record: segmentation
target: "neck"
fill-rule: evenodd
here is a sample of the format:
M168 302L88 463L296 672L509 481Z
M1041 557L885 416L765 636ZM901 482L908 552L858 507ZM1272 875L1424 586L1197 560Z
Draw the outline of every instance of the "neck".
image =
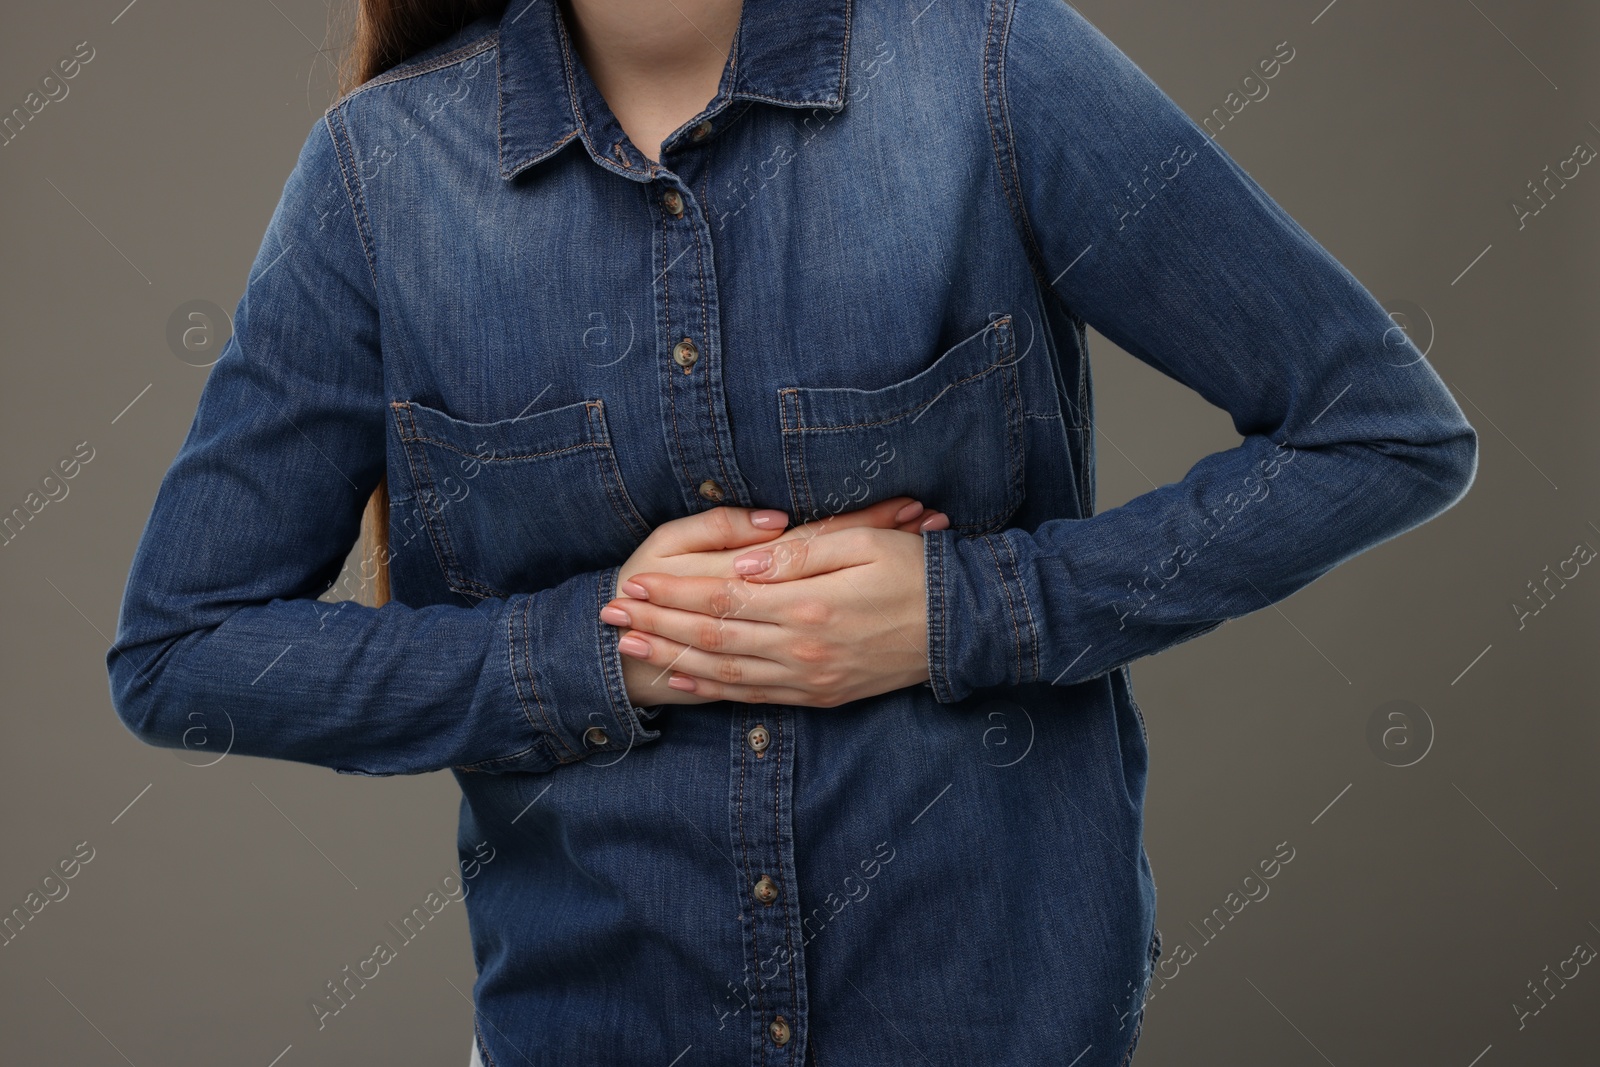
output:
M704 79L709 70L719 79L737 30L742 0L573 0L560 0L578 52L602 93L610 86L621 87L647 83L659 86L664 76Z

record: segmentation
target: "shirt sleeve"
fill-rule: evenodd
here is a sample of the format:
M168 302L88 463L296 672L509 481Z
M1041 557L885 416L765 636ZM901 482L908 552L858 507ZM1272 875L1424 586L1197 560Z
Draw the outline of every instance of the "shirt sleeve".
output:
M360 228L364 218L335 108L312 127L271 218L235 315L234 330L207 378L188 435L163 479L134 556L107 665L113 704L126 728L151 745L177 748L202 735L207 749L299 761L370 776L455 768L485 772L538 771L657 737L627 698L614 628L599 622L598 611L613 594L618 567L580 574L540 591L467 604L412 607L394 600L380 607L317 600L331 587L358 535L362 509L384 470L387 414L374 269Z
M1212 630L1221 623L1288 597L1338 564L1435 516L1463 497L1477 474L1477 436L1441 379L1373 296L1123 53L1064 0L1015 0L1000 50L987 74L1002 178L1035 269L1068 314L1229 413L1242 442L1198 460L1183 478L1090 518L1047 520L1030 533L1015 528L970 538L943 531L926 537L930 683L939 702L955 702L979 687L1037 682L1071 685Z

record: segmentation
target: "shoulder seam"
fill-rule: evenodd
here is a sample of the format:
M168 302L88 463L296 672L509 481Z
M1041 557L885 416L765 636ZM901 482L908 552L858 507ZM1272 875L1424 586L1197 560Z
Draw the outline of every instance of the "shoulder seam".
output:
M1042 288L1073 321L1079 321L1076 312L1061 298L1048 274L1048 266L1027 209L1017 157L1016 138L1011 122L1006 80L1006 68L1013 15L1020 0L991 0L989 24L984 51L984 98L1000 182L1018 229L1030 267Z
M484 36L420 64L393 68L359 85L330 105L328 112L340 107L355 96L370 89L415 77L457 64L498 45L498 27Z
M984 88L985 106L1000 182L1025 247L1026 256L1034 272L1050 291L1054 289L1045 277L1044 261L1022 194L1014 131L1011 126L1005 76L1010 33L1016 0L991 0L984 50Z
M344 127L342 104L325 114L323 122L332 141L342 180L347 196L347 201L368 268L373 287L373 299L375 311L379 309L380 296L374 254L371 244L369 223L365 211L364 200L359 193L359 178L356 174L353 160L347 159L348 137Z

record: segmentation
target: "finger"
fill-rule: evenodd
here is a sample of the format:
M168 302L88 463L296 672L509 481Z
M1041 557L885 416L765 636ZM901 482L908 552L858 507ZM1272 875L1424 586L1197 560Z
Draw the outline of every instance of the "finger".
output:
M876 558L884 536L899 536L901 532L896 530L882 531L856 528L836 531L815 537L790 540L740 554L734 560L734 570L748 581L757 582L785 581L817 575L871 562Z
M671 687L710 701L725 700L751 704L770 704L779 703L800 706L816 707L833 706L818 704L814 695L798 689L782 686L761 686L745 684L733 684L686 674L674 670L666 683Z
M654 625L643 624L641 620L654 617L648 614L648 605L656 605L706 617L731 619L763 624L782 623L787 597L773 596L771 587L748 583L738 576L726 577L689 576L658 572L642 572L631 577L630 581L643 589L645 596L615 597L605 608L619 608L630 620L629 624L660 632ZM609 623L608 611L603 609L602 618Z
M662 605L653 591L650 600L620 599L610 603L600 611L600 620L612 625L632 628L664 637L677 643L714 653L768 657L782 633L781 628L770 622L749 621L724 614L716 615Z
M911 497L902 495L885 499L874 504L850 511L838 513L802 524L790 532L790 536L810 536L855 527L872 527L882 529L892 529L901 523L925 514L926 509L922 503Z
M726 655L708 652L648 632L629 630L619 638L619 650L622 654L645 662L658 669L659 675L651 684L663 679L672 688L709 699L746 699L716 696L718 690L736 686L747 692L765 691L766 699L749 702L789 702L805 697L803 691L780 684L782 679L793 677L792 669L778 663L754 657ZM671 676L682 676L691 680L688 684L674 684Z
M788 525L788 514L774 509L752 509L729 506L720 506L665 523L652 532L651 538L656 539L664 554L674 554L723 549L734 549L770 540Z
M896 529L911 533L920 533L949 528L950 522L948 517L945 513L937 511L925 511L919 513L909 520L899 524Z

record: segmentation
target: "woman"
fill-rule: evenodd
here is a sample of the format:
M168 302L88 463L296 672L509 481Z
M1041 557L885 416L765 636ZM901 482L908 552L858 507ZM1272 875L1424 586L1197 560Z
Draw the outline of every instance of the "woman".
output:
M190 714L226 706L238 750L373 776L452 769L463 792L459 842L477 968L475 1054L483 1064L1126 1064L1160 944L1141 829L1147 742L1126 665L1288 596L1339 563L1451 507L1474 480L1477 438L1440 379L1371 295L1121 52L1063 1L514 0L512 5L369 1L357 40L358 80L312 128L285 188L190 432L162 486L135 560L108 670L120 718L150 744L179 745ZM1096 515L1087 326L1227 410L1242 438L1171 483ZM326 604L370 496L384 604ZM333 988L310 1004L319 1021L342 1004Z

